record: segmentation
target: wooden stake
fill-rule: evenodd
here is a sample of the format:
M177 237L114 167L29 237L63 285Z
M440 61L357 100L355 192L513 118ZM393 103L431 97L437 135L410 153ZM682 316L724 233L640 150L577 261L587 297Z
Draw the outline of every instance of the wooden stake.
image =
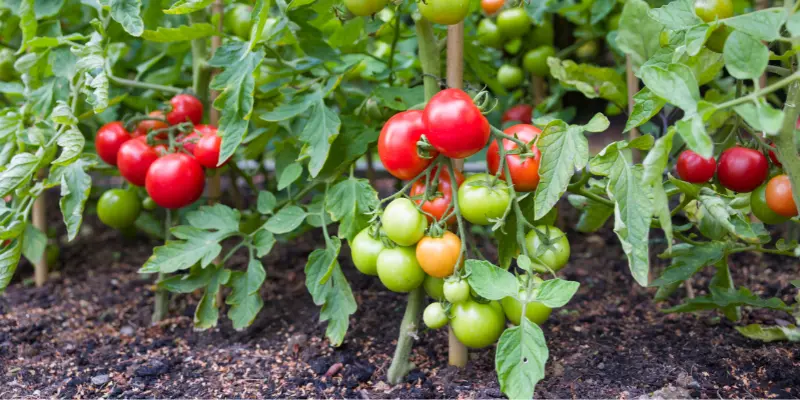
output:
M47 235L46 202L46 191L42 191L39 197L34 202L32 210L32 222L35 227ZM46 282L48 278L48 269L46 251L44 251L39 261L34 264L34 275L35 285L38 287L42 287Z
M544 78L539 76L531 75L531 88L535 107L542 103L546 96L545 86L545 82Z
M455 25L448 26L447 43L447 85L451 88L463 88L463 59L464 37L464 26L463 21ZM451 328L449 328L448 350L449 356L449 364L455 366L463 368L467 365L468 353L467 348L456 338ZM455 160L456 168L463 169L464 160Z

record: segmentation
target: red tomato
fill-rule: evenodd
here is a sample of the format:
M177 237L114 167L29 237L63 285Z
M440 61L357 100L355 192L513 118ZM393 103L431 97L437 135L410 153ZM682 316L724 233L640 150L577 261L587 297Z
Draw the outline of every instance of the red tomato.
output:
M756 150L737 146L724 151L719 158L717 176L721 184L725 187L736 192L751 192L763 183L767 177L769 168L767 158L760 152Z
M782 167L782 164L777 157L776 153L774 151L770 150L768 154L769 154L769 157L775 166ZM774 148L776 147L774 143L770 144L770 146Z
M491 15L495 13L504 6L505 0L481 0L481 6L483 10L486 14Z
M180 143L188 152L193 154L198 142L203 135L196 130L195 131L177 138L178 143Z
M427 168L436 154L431 154L432 158L426 159L419 156L417 149L417 143L422 135L427 133L423 123L423 112L418 110L410 110L393 115L383 126L378 141L378 150L379 156L386 170L394 176L402 180L409 180L415 177Z
M531 124L532 120L533 107L529 105L524 104L520 104L510 108L502 115L501 122L504 124L510 121L518 121L525 124Z
M490 135L490 126L487 120L466 92L459 89L445 89L432 97L423 111L423 121L427 131L426 136L431 144L441 153L451 158L459 159L468 157L478 152L486 145Z
M786 217L793 217L799 214L792 195L792 188L788 175L782 174L774 177L769 181L766 187L765 199L768 206L771 210L780 215Z
M137 186L144 186L149 167L160 157L155 148L147 145L145 135L126 142L121 146L117 155L117 165L121 175L129 182Z
M169 126L166 122L155 120L144 120L139 122L134 132L133 136L136 137L145 135L151 131L161 129L168 128ZM163 112L159 110L156 110L149 113L149 116L161 119L165 118ZM159 138L166 138L166 135L159 135Z
M122 144L131 139L131 135L120 121L114 121L103 126L98 130L95 139L95 146L97 154L102 160L111 165L117 166L117 154Z
M205 175L201 165L192 157L183 153L173 153L156 160L152 165L146 177L146 191L155 203L164 208L175 209L183 207L193 203L201 197L205 183Z
M538 185L540 178L538 173L541 159L541 151L535 146L531 146L532 157L522 159L519 154L506 155L506 159L514 188L517 192L523 192L534 191ZM516 134L519 139L527 143L532 144L536 137L541 133L540 129L532 125L522 124L517 124L504 130L505 133L513 136ZM499 148L496 141L492 141L487 152L487 164L489 172L493 175L496 174L500 165L500 157ZM516 143L504 138L503 143L505 151L509 151L518 147ZM505 178L505 172L500 173Z
M176 125L187 121L197 125L202 121L203 113L203 106L202 102L192 95L186 94L180 94L173 97L170 101L172 108L167 114L167 121L172 125Z
M676 167L679 178L690 183L702 183L707 182L713 178L716 168L716 161L713 156L709 158L704 158L691 150L685 150L679 155Z
M221 137L217 135L217 130L215 127L205 126L206 133L201 137L194 148L193 153L198 162L205 167L210 168L219 168L218 164L220 152L220 147L222 139ZM227 159L226 161L223 165L227 163Z
M453 191L449 173L447 169L443 169L439 174L437 190L438 194L435 198L429 199L424 203L420 207L423 211L431 215L437 220L441 220L445 215L451 203ZM417 204L421 204L426 188L426 183L424 178L416 181L412 186L410 193L410 197L420 197L414 200ZM456 190L463 182L465 178L460 171L454 170L456 177L457 185ZM447 221L452 224L455 220L455 214ZM431 176L435 176L436 172L435 168ZM432 218L428 217L429 222L432 222Z

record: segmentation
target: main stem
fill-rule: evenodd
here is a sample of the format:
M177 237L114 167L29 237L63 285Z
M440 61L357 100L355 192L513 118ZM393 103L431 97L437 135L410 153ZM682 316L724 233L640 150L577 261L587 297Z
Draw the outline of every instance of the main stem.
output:
M424 299L424 289L420 286L409 293L406 309L401 324L395 352L390 366L387 373L387 377L390 383L395 384L400 382L403 378L414 366L409 361L413 340L413 334L419 325ZM439 89L437 80L432 76L439 76L440 72L439 52L436 43L431 23L424 19L418 19L415 25L418 39L419 57L424 75L424 90L426 100L430 99Z
M207 38L200 38L192 41L191 45L193 65L193 90L195 94L203 103L205 108L209 109L211 105L209 101L209 90L211 73L211 69L208 64L208 51ZM205 22L207 13L203 9L189 15L191 24Z
M168 310L169 294L167 290L157 287L155 295L154 311L152 317L152 323L155 324L165 319ZM165 219L164 238L165 242L169 240L170 236L171 220L171 210L167 208ZM166 278L166 274L162 272L158 273L157 283Z
M33 203L32 214L32 222L35 227L47 235L46 201L47 191L42 191ZM34 265L34 279L36 287L41 287L46 283L48 276L48 268L46 252L45 250L38 261Z

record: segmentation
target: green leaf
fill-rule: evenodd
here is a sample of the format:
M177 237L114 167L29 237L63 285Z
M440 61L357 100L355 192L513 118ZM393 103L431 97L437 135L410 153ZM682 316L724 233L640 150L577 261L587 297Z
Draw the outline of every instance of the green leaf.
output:
M58 137L57 142L58 146L62 148L60 156L52 162L52 164L59 165L64 165L75 161L81 154L85 145L85 139L82 133L76 127L71 127Z
M692 0L677 0L668 3L662 7L650 10L649 15L654 19L670 29L677 30L690 28L695 25L704 23L694 12L694 6Z
M58 101L51 114L50 115L50 119L54 122L58 124L69 125L75 125L78 123L78 119L73 115L71 110L69 106L63 101Z
M349 326L349 316L356 311L357 306L349 285L336 259L340 251L341 243L337 237L331 237L331 247L314 250L310 255L305 268L306 280L306 285L316 305L322 306L320 317L320 322L328 321L328 326L325 334L334 346L340 345Z
M178 0L168 9L163 10L164 14L176 15L187 14L204 9L212 4L214 0Z
M751 102L741 104L734 107L735 112L744 119L744 121L758 131L762 131L770 135L777 135L782 127L784 116L784 112L771 106L768 102L763 99L758 99L755 104Z
M494 265L487 261L471 260L467 260L465 264L466 270L469 274L468 280L471 288L479 295L489 300L500 300L506 297L517 297L519 290L519 284L516 277L511 273Z
M542 156L539 172L540 182L536 190L535 201L535 219L544 217L563 195L575 170L579 170L585 167L589 159L588 140L584 135L582 126L568 125L562 121L556 120L547 125L540 136L537 146L541 150Z
M677 121L675 125L679 134L689 148L700 155L707 158L713 156L713 142L711 138L706 132L704 123L702 117L697 114L690 116L686 116L681 120Z
M91 190L92 178L84 171L82 163L76 162L64 168L60 181L61 187L61 197L59 203L68 235L68 240L73 240L76 236L82 223L84 207L89 197Z
M324 165L328 157L331 145L339 134L341 122L337 113L325 105L324 100L320 97L310 108L310 113L309 118L299 136L299 139L305 143L298 160L309 159L308 169L311 176L316 177Z
M276 241L272 233L268 231L264 230L258 230L255 234L253 240L253 244L256 249L256 256L260 258L266 256L270 252Z
M598 23L602 21L614 8L616 4L616 0L597 0L593 2L591 9L591 16L590 23L593 25Z
M680 192L692 199L698 198L700 191L700 186L696 185L690 183L676 178L669 174L668 178L670 182L678 188Z
M663 174L667 167L672 146L675 129L669 129L667 134L657 140L652 150L648 153L643 162L644 169L642 183L651 187L653 195L653 214L657 217L664 232L668 248L672 248L673 233L672 228L672 217L669 205L669 200L666 194L663 183Z
M686 300L686 302L674 307L662 310L667 313L679 313L713 309L722 309L730 307L734 307L749 306L757 308L765 308L783 311L791 311L791 307L787 306L783 301L777 298L762 299L755 295L747 288L742 287L737 290L724 290L716 288L711 288L711 294Z
M22 53L24 50L28 42L35 37L38 28L38 24L35 12L34 0L22 0L18 12L20 19L19 26L22 33L22 45L17 53Z
M23 121L21 115L9 110L0 115L0 139L4 139L11 135L16 135L16 133L22 131L24 127Z
M293 118L303 113L316 103L319 93L315 93L307 96L298 96L294 97L287 103L282 104L271 111L265 113L260 116L261 119L270 122L278 122Z
M12 193L15 189L28 182L38 166L39 158L29 153L19 153L14 156L4 171L0 172L0 197L4 197Z
M521 3L530 18L537 25L541 25L544 21L545 16L548 11L553 11L552 9L556 4L556 0L540 0L536 1L526 1Z
M581 211L580 217L575 229L581 232L587 233L596 231L603 227L608 219L614 214L614 209L604 204L580 195L570 194L568 200L572 206Z
M718 195L709 189L702 188L698 200L700 203L702 212L725 230L735 235L735 228L730 217L737 213Z
M257 202L257 208L259 213L264 214L271 214L277 204L277 200L274 194L270 192L266 191L260 191L258 195Z
M217 266L210 266L211 269L215 270L203 295L195 311L194 322L195 330L202 331L213 327L217 325L219 312L218 309L219 305L216 302L216 295L221 285L227 283L231 275L231 271Z
M212 206L203 206L186 214L186 218L190 225L196 228L207 230L217 230L221 234L228 234L238 232L240 219L240 211L218 203Z
M14 239L22 235L26 228L27 223L23 221L18 220L14 220L6 226L0 226L0 240L6 241L4 240ZM4 209L3 213L11 211L9 209Z
M177 274L169 277L158 282L159 287L175 293L191 293L208 285L212 278L218 271L214 268L203 268L198 265L194 265L187 274Z
M126 32L133 36L137 37L142 35L144 30L144 23L140 15L141 0L109 0L109 3L111 11L111 17L121 25Z
M225 239L223 235L216 234L203 237L193 237L183 241L168 241L165 245L154 248L153 254L145 263L139 271L141 273L153 273L157 272L170 273L181 270L188 269L198 263L204 268L210 265L220 253L222 249L219 243L220 240Z
M511 399L533 399L535 385L545 377L545 367L549 354L543 332L540 327L523 317L520 325L505 330L499 339L495 357L495 367L502 392Z
M231 304L227 314L233 325L233 328L240 331L245 329L253 323L257 315L263 307L263 300L259 292L245 296L238 304ZM236 289L239 282L235 280L234 289L234 293L236 293Z
M277 190L283 190L298 179L302 173L303 169L301 164L297 163L292 163L281 171L278 180Z
M722 20L722 23L737 30L742 33L748 34L758 40L773 41L780 37L780 29L787 17L786 11L782 8L773 8L765 10L757 11Z
M33 264L38 263L41 259L45 251L47 244L47 236L32 224L26 224L24 235L22 239L22 254Z
M785 25L792 37L796 37L800 36L800 13L793 13L788 19Z
M583 126L583 129L588 132L599 133L597 132L602 132L608 129L610 123L606 116L601 113L596 113L588 123Z
M290 232L294 230L302 224L306 216L305 212L301 207L290 205L283 208L276 214L268 220L264 226L265 229L275 234L282 234Z
M538 288L534 300L543 304L548 307L553 308L562 307L568 303L580 287L580 282L568 281L560 279L551 279L543 282Z
M15 240L10 244L1 248L0 249L0 293L4 292L10 282L19 263L22 252L22 240Z
M158 27L156 31L150 30L146 30L140 35L144 39L153 42L160 42L164 43L171 42L189 41L202 38L213 36L217 34L217 32L213 25L206 23L197 23L190 25L184 25L174 28Z
M401 87L395 87L379 86L374 89L372 93L380 104L396 111L404 111L415 105L425 102L424 96L423 87L419 86L411 88Z
M696 56L703 48L703 46L714 30L709 24L700 24L702 25L697 25L685 31L685 37L684 35L686 53L690 56Z
M351 178L342 181L331 187L326 197L329 200L325 202L326 209L330 214L333 220L340 223L338 235L350 241L362 230L368 226L373 212L379 205L378 194L366 179Z
M547 62L552 76L558 80L566 88L578 90L588 98L602 98L608 100L621 107L625 107L627 103L627 91L625 82L620 74L614 68L599 67L587 64L577 64L571 60L561 60L551 56Z
M661 276L654 280L650 285L652 287L660 287L683 281L689 278L706 266L714 264L721 260L725 255L727 247L724 242L711 241L696 246L685 243L681 243L674 246L669 254L672 259L671 265L665 269Z
M664 68L658 66L650 65L643 66L639 71L641 79L650 90L656 95L677 106L690 113L697 109L697 104L700 99L700 95L697 82L693 72L689 67L681 64L670 64L668 67ZM679 2L675 0L672 4Z
M738 79L757 79L762 75L769 61L769 49L760 41L747 34L740 31L733 31L728 37L724 45L723 54L727 71L734 77Z
M744 336L748 338L764 342L783 341L787 341L796 342L800 341L800 330L794 325L790 325L786 327L780 326L766 326L759 324L751 324L743 327L735 327L736 330Z
M616 44L625 54L630 55L635 71L654 54L660 49L659 41L660 34L663 29L663 25L649 16L648 12L650 9L647 3L643 0L628 0L624 5L620 19L620 25L616 39Z

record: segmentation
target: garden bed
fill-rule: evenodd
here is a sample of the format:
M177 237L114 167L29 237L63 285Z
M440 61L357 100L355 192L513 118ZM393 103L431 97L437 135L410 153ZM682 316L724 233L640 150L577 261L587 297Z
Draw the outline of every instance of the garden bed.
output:
M319 310L305 289L303 269L307 255L322 238L306 236L289 244L279 243L265 262L267 280L262 292L266 304L254 324L245 331L237 333L222 314L218 328L203 332L193 332L192 317L199 295L173 295L169 319L157 326L150 326L153 297L151 279L136 272L157 244L142 238L125 240L116 232L90 222L79 240L62 248L59 274L40 289L14 283L0 301L0 397L122 397L126 398L211 397L481 398L502 397L494 370L494 349L471 352L469 366L463 370L447 367L447 330L421 331L410 359L418 366L402 385L390 386L385 379L405 304L405 296L387 292L376 279L355 272L344 249L340 258L359 305L343 345L333 349L324 338L324 326L317 323ZM800 396L800 347L784 343L766 344L742 338L730 323L713 315L665 315L651 300L653 290L642 288L633 281L617 239L608 228L593 236L568 231L573 254L564 277L581 282L581 289L566 307L555 312L544 328L550 352L545 379L537 386L536 397L561 398L639 397L657 392L664 397L756 397L795 398ZM745 253L732 258L734 280L763 296L777 296L788 302L794 293L787 281L797 277L800 266L783 258ZM786 314L768 311L745 312L744 324L756 322L775 324L777 319L792 319ZM243 265L247 260L234 258L230 266ZM702 289L708 283L696 281L695 286ZM18 275L29 275L24 264ZM653 257L653 262L660 269L664 264Z

